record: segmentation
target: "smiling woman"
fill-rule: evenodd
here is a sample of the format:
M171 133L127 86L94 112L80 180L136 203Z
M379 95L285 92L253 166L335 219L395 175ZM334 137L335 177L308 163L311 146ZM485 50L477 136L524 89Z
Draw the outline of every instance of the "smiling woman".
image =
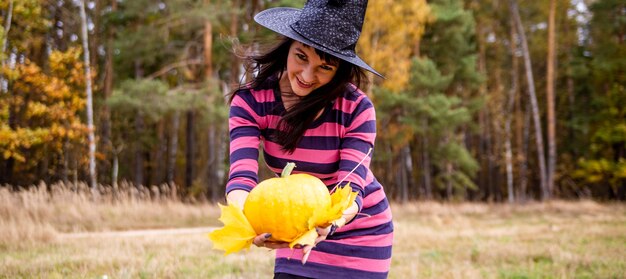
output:
M355 90L355 88L348 88L349 85L358 88L365 79L365 75L362 68L288 37L286 37L267 53L248 57L251 67L248 72L258 72L256 78L249 83L244 85L241 89L266 87L271 79L272 85L279 95L282 106L285 110L280 119L277 129L272 131L274 139L286 149L291 152L295 150L297 142L301 140L309 126L342 94L347 90ZM230 96L232 102L239 91Z
M329 83L332 79L337 71L337 67L339 63L338 59L329 57L326 54L324 59L318 54L314 48L297 41L293 41L289 49L287 64L286 75L283 75L280 81L281 91L286 92L292 91L297 97L305 97L316 89ZM293 103L284 105L289 109Z
M309 0L303 9L275 8L264 11L255 16L256 22L286 37L266 53L248 57L251 73L256 73L254 79L234 92L231 97L229 122L230 128L230 174L226 189L228 203L244 209L249 192L257 186L259 147L263 143L264 158L269 169L279 174L288 162L296 162L294 173L307 173L319 179L330 189L347 185L356 196L355 200L331 226L317 228L314 244L290 250L286 242L278 242L265 232L261 232L253 241L256 246L276 249L275 278L386 278L389 270L393 238L393 226L389 204L382 186L370 170L371 154L376 136L375 109L366 94L359 89L366 70L381 76L356 55L355 47L360 34L367 5L364 0L324 1ZM272 222L284 226L284 222Z

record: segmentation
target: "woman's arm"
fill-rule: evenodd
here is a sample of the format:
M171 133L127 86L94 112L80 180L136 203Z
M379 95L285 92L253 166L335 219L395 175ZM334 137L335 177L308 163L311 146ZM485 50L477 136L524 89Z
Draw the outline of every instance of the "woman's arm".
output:
M355 202L353 202L351 206L347 209L344 212L342 218L346 221L344 222L338 227L340 227L347 223L351 221L355 218L359 211L359 205ZM338 221L341 222L343 221Z
M237 206L241 209L243 209L244 205L246 199L249 194L250 193L244 190L236 189L228 193L226 197L228 204L233 204Z
M227 201L234 202L242 208L248 192L254 188L258 182L258 162L260 139L261 134L260 130L262 119L255 110L256 101L249 90L241 90L234 96L230 105L229 122L230 146L230 161L229 178L226 187Z
M351 119L347 122L346 131L341 141L340 150L340 160L338 178L340 181L338 186L342 187L348 183L352 190L358 194L354 204L344 212L347 223L353 220L356 215L361 210L364 190L368 183L371 183L371 177L368 177L370 163L372 158L371 151L373 149L376 136L376 119L374 107L370 100L363 93L357 102L350 103L346 102L343 111L349 111L351 114Z

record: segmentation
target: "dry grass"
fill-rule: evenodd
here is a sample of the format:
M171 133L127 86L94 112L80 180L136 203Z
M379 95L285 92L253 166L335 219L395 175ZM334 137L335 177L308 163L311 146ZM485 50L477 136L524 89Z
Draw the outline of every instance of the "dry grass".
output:
M520 205L455 204L421 203L394 207L396 222L396 243L394 247L392 272L389 277L398 278L626 278L626 204L601 204L590 201L572 202L555 202Z
M49 186L44 184L24 190L12 191L5 187L0 188L0 246L21 246L33 243L48 242L54 240L59 233L157 228L206 226L220 224L212 217L219 213L214 206L207 204L191 204L181 202L173 191L166 186L147 188L137 188L123 182L118 189L102 188L95 200L88 186L81 184L74 186L59 183Z
M65 195L45 195L55 191L38 189L19 193L0 190L0 278L101 278L105 275L109 278L272 278L273 253L256 247L249 252L226 256L211 249L211 243L203 233L107 237L97 236L74 238L61 237L64 232L83 231L97 231L217 225L218 210L212 205L182 203L176 199L128 198L123 199L92 201L87 194L66 189ZM603 204L590 201L568 202L556 201L547 203L534 203L522 205L478 204L467 203L447 204L423 202L392 206L395 220L395 241L390 278L626 278L626 204Z
M117 238L87 238L68 241L60 239L41 246L35 246L29 249L12 250L6 255L0 256L0 277L15 278L101 278L105 275L110 278L271 278L272 253L256 249L248 253L224 257L219 253L212 251L210 241L202 234L195 235L157 236Z

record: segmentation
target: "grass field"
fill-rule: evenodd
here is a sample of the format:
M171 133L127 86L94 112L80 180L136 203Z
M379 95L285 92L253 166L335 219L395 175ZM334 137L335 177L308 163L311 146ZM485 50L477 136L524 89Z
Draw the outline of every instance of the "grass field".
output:
M253 248L248 252L225 256L211 248L211 244L204 233L127 235L73 234L67 233L142 229L217 226L218 211L215 206L206 204L189 204L174 200L124 199L120 201L92 202L83 194L59 190L54 196L41 189L18 193L0 190L0 278L272 278L273 252L259 248ZM597 203L590 201L567 202L554 201L547 203L535 203L519 205L417 202L404 205L394 204L395 241L390 278L626 278L626 205Z

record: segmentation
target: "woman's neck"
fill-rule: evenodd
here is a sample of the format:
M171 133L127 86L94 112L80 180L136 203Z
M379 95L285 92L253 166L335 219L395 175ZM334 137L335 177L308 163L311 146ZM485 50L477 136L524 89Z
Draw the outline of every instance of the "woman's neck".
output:
M284 107L287 111L296 104L303 98L299 96L294 93L286 73L283 73L279 82L280 97ZM324 110L322 108L316 115L315 119L319 118L322 114Z
M283 73L279 82L279 87L281 99L282 103L286 110L288 110L294 105L300 101L301 97L298 96L294 93L287 75L287 73Z

